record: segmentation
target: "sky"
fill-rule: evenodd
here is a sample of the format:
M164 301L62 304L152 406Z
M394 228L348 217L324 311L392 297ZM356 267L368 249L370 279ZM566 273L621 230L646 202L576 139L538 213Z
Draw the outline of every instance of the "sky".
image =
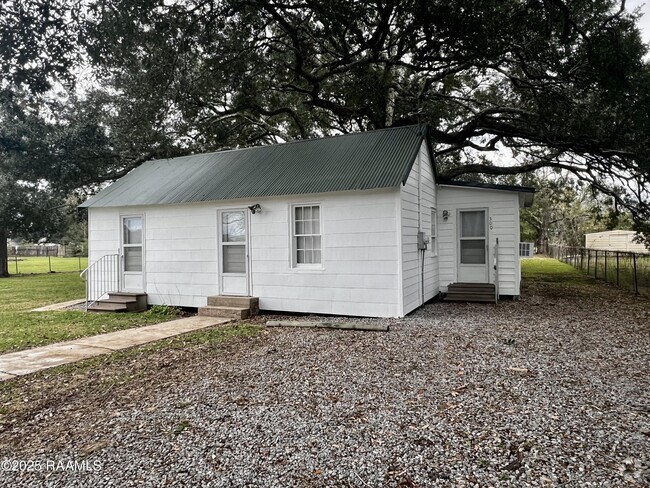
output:
M644 15L640 20L638 24L642 34L643 38L646 43L650 43L650 0L626 0L626 10L632 11L638 7L641 7L641 11Z

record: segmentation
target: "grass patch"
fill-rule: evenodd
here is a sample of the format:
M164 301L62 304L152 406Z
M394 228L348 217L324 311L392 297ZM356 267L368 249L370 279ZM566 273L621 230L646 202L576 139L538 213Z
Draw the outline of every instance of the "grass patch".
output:
M168 310L139 313L103 314L90 314L80 311L28 312L31 309L50 304L83 298L85 293L84 281L75 273L48 274L20 276L0 279L0 340L0 353L28 348L118 330L166 321L175 318Z
M75 272L79 273L88 266L88 257L22 257L18 256L17 261L15 257L9 257L9 273L14 275L19 274L44 274L52 272L60 273L67 272Z
M538 257L530 259L521 259L522 280L551 283L559 283L581 285L594 285L595 281L570 265L552 258Z

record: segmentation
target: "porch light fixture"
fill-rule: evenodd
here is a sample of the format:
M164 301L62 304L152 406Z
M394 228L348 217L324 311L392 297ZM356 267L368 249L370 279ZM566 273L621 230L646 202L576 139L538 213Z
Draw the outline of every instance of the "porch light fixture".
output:
M449 211L447 210L443 210L442 215L443 220L446 222L448 220L449 216Z
M259 213L261 213L262 210L260 204L255 204L248 207L252 214Z

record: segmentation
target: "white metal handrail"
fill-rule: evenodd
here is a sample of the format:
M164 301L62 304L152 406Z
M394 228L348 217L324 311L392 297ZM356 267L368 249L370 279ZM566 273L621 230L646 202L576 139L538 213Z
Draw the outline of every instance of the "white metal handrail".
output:
M86 283L86 303L85 307L86 311L91 306L110 292L120 291L120 254L103 255L99 260L95 261L80 273L81 278L85 277Z
M496 238L496 242L494 248L494 274L495 296L495 303L498 302L499 294L499 274L498 263L499 240L500 239Z

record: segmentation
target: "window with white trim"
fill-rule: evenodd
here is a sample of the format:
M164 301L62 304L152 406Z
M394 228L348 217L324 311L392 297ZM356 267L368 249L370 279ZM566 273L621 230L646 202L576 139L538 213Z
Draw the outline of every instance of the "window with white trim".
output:
M141 216L131 216L127 217L122 217L122 244L124 260L124 272L142 272L142 263L143 255L142 251L143 235L143 224Z
M317 266L322 264L320 205L298 205L292 207L293 221L293 265L297 267L306 266Z
M431 224L430 245L430 249L434 257L437 255L437 211L434 207L431 210Z

